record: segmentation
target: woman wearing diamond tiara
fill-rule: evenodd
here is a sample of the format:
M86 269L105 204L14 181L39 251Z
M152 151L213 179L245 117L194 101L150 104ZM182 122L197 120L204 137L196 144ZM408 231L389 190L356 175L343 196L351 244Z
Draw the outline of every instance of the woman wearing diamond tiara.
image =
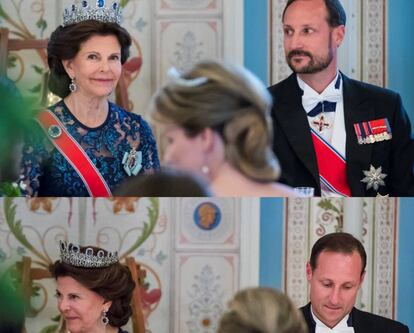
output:
M52 265L51 271L57 283L56 293L58 308L66 324L66 329L72 333L128 333L120 328L126 325L132 313L131 304L132 294L135 286L129 269L124 265L120 264L116 253L110 253L100 248L90 246L84 247L76 246L70 243L60 242L60 259Z
M151 109L152 116L158 125L165 147L164 162L170 166L198 174L209 183L214 194L218 196L292 196L296 195L289 187L275 182L280 174L279 165L271 147L272 129L270 116L271 98L263 84L246 69L212 61L203 61L182 75L172 68L169 72L170 82L160 89L153 98Z
M52 33L48 45L48 62L50 69L49 89L63 99L39 115L37 119L43 130L33 136L23 148L22 171L19 183L27 196L109 196L118 185L130 176L149 173L159 169L159 163L155 140L149 126L140 116L126 111L108 100L108 96L114 91L121 74L122 66L128 58L131 41L129 33L119 25L121 18L119 4L111 2L110 8L103 0L81 2L65 10L63 24Z

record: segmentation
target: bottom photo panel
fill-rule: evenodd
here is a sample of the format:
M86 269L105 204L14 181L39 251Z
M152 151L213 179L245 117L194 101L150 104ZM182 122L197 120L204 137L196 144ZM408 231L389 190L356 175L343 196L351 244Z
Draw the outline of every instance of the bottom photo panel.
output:
M316 198L290 199L268 198L157 198L115 197L110 199L76 198L0 198L0 332L52 333L57 332L84 333L309 333L345 332L364 333L407 333L414 330L414 198Z

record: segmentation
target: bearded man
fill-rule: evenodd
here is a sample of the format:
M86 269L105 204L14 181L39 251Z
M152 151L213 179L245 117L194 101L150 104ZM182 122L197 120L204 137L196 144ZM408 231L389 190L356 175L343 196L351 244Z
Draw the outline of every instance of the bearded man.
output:
M286 59L293 72L288 78L269 88L274 100L272 115L275 135L273 147L282 167L281 182L294 187L312 187L316 196L414 196L414 190L414 141L411 135L411 125L398 94L389 90L350 79L338 70L337 63L338 48L343 41L345 34L346 14L339 0L288 0L283 13L284 45Z

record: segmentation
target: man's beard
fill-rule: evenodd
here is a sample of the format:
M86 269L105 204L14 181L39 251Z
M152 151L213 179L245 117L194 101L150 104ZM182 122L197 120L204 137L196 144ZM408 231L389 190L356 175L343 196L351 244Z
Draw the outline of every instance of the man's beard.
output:
M292 71L298 74L312 74L320 72L325 69L329 66L333 59L333 51L331 47L331 41L328 47L328 54L324 57L317 57L313 56L310 52L299 50L293 50L289 52L286 58L288 64ZM309 63L305 66L298 69L296 69L294 64L292 61L292 57L297 56L297 55L310 57Z

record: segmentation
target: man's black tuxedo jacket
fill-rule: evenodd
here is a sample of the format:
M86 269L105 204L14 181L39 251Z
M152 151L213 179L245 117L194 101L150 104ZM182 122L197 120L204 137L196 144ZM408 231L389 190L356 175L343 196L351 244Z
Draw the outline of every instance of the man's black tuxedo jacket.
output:
M348 326L354 327L354 332L357 333L409 333L408 327L399 322L383 317L366 312L353 308L350 314L348 322ZM309 333L315 333L315 326L316 324L312 316L310 308L310 303L300 309L303 314L309 330Z
M411 136L411 125L398 94L389 90L350 79L342 74L343 82L344 119L345 117L347 178L351 191L352 196L374 196L378 195L403 196L414 196L414 140ZM274 130L274 151L281 165L282 171L280 182L296 187L313 187L317 196L321 194L317 162L307 116L301 102L302 92L297 82L296 74L292 74L288 78L269 88L274 103L272 111L272 115ZM383 118L387 118L392 132L392 139L370 144L359 144L354 128L354 123L365 122ZM384 180L386 186L381 186L378 191L366 190L367 184L360 181L365 177L362 171L368 171L371 165L377 168L382 167L382 173L388 174Z

